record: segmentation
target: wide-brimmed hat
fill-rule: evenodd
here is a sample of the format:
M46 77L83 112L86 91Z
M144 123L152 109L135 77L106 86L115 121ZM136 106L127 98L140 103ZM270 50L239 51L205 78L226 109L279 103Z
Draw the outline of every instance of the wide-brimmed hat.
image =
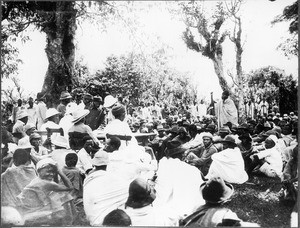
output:
M87 93L85 93L83 97L85 99L93 100L93 96L91 94Z
M29 129L36 128L35 125L36 124L31 123L27 123L24 128L24 130L25 132L29 130Z
M173 125L175 126L172 126L172 128L168 130L171 134L172 133L178 134L178 132L179 130L177 125Z
M93 99L94 102L102 102L102 98L99 96L94 96Z
M129 188L129 196L125 204L125 206L128 206L134 208L141 208L151 204L155 199L156 197L151 190L151 189L150 185L143 179L141 178L137 178L131 182Z
M228 135L222 140L216 140L215 143L227 143L232 145L237 146L235 139L232 135Z
M252 141L252 138L250 134L248 133L243 133L245 134L241 134L238 138L241 140L242 139L247 139L251 141Z
M49 108L46 112L46 119L47 119L58 114L60 114L60 112L59 112L54 108Z
M102 150L101 150L97 152L96 152L93 159L92 160L92 164L95 166L101 166L108 165L109 161L109 158L108 153Z
M212 124L209 124L205 129L205 131L209 131L210 132L211 131L215 131L216 129L216 125Z
M118 101L117 98L116 98L111 95L107 95L104 99L104 103L103 105L105 108L110 107L116 103Z
M231 132L230 128L228 126L224 126L219 129L219 133L226 133L230 134Z
M206 202L215 204L219 204L229 200L232 195L234 191L234 189L232 185L228 183L225 183L223 179L219 177L211 177L209 180L201 184L200 189L203 198Z
M278 131L273 130L269 130L260 135L264 138L266 138L270 136L271 135L273 135L277 137L278 139L280 134L279 135Z
M21 119L25 117L28 117L28 114L26 110L22 110L17 114L16 118L17 120Z
M83 109L78 109L76 110L72 113L73 117L72 123L76 123L89 114L90 112L89 110L85 109L81 110Z
M60 96L60 100L71 99L72 97L70 93L66 91L62 91Z
M69 148L68 140L64 137L60 135L58 135L50 142L56 146L57 146L65 148Z
M37 162L36 166L36 170L38 170L47 166L48 165L54 165L54 167L57 163L51 158L45 158Z
M238 126L238 129L249 130L249 125L246 123L242 123L242 124Z

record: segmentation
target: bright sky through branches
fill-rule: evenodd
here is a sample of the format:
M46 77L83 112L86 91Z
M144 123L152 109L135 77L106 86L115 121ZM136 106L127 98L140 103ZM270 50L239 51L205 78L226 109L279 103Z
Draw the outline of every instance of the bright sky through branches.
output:
M129 33L124 33L125 29L121 30L118 26L109 27L106 33L97 30L88 23L84 23L77 29L76 42L76 58L82 58L83 62L87 63L92 72L96 70L104 67L104 63L107 57L112 54L119 55L136 49L136 43L147 52L151 52L151 46L159 39L160 42L170 47L168 55L173 56L170 64L175 68L183 72L188 72L192 77L193 81L198 87L198 93L199 97L205 96L209 99L210 92L214 92L215 97L220 97L221 91L216 75L215 75L212 62L208 59L193 51L187 49L181 37L185 28L183 24L171 17L167 10L162 7L152 7L147 14L141 10L141 13L135 12L139 17L139 23L144 25L140 28L139 34L148 34L147 37L136 37L135 40L131 38ZM292 4L296 0L288 0L271 2L267 0L246 0L241 9L242 17L243 38L245 41L244 51L242 59L243 69L245 72L269 65L275 66L284 70L288 74L292 74L296 78L298 74L298 59L294 58L289 60L276 48L288 35L288 23L281 23L271 26L271 22L277 15L281 14L285 6ZM24 63L19 70L19 76L21 83L27 94L31 92L35 94L41 90L48 63L45 52L45 35L36 31L28 33L32 39L24 44L19 43L20 57ZM235 56L234 47L230 41L225 41L224 46L224 60L225 72L231 69L234 73L235 65ZM209 1L204 1L203 3L205 10L209 11L213 2ZM232 83L229 77L228 82ZM161 3L156 2L156 5Z

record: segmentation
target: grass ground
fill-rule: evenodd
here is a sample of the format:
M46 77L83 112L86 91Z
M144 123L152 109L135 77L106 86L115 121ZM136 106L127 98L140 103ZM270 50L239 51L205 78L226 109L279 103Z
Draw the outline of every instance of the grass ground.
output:
M241 185L233 184L235 191L231 200L225 204L226 206L238 215L238 217L244 221L257 223L262 227L282 227L280 228L290 227L290 217L293 207L285 205L279 202L279 192L281 188L280 179L273 179L261 176L253 176L245 183ZM89 226L89 224L85 217L83 206L78 207L79 214L78 218L73 226Z
M279 179L274 179L261 176L253 176L245 183L241 185L234 185L235 192L230 202L226 203L229 208L237 214L239 218L245 221L258 223L262 227L290 227L290 216L294 206L283 205L279 200L279 192L282 186Z

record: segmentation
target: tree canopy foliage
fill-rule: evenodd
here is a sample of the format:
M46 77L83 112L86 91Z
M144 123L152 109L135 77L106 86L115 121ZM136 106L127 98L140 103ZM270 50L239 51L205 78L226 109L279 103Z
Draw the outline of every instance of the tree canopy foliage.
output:
M248 86L245 91L249 100L254 101L261 101L264 97L269 104L278 104L281 114L297 110L297 80L293 79L292 75L286 75L284 71L278 68L272 66L268 66L251 71L248 75Z
M289 5L285 7L282 14L277 16L272 22L272 24L275 24L281 22L286 21L290 22L289 27L289 32L291 36L288 38L278 46L278 49L282 50L287 57L289 58L293 56L298 56L298 1L296 1L291 5Z
M115 56L116 55L109 56L106 60L104 69L96 71L96 74L90 74L86 69L84 65L78 68L76 75L89 74L84 80L79 79L76 86L79 87L84 88L93 95L100 95L103 99L107 94L111 94L115 96L121 96L125 99L134 104L138 104L143 100L147 99L157 101L175 103L181 101L189 102L190 101L194 101L196 97L196 88L194 88L189 77L184 73L172 69L167 65L161 64L158 69L150 68L151 59L149 59L148 68L144 64L143 57L141 54L129 53L127 55Z

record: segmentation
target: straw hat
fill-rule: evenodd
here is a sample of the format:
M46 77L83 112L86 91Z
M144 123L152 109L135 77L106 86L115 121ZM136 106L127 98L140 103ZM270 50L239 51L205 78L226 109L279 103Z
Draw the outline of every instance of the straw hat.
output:
M235 143L235 139L232 135L228 135L223 139L225 140L216 140L215 143L227 143L232 145L237 146L236 141Z
M28 114L26 110L21 110L17 115L16 119L18 120L24 118L24 117L28 117Z
M104 98L104 103L103 105L105 108L110 107L116 103L118 101L117 98L116 98L111 95L109 95Z
M70 95L71 94L66 91L62 91L60 96L60 100L70 99L73 97Z
M56 147L57 146L65 148L69 148L68 141L66 138L60 135L56 136L52 141L52 145L53 143Z
M27 123L24 128L24 130L25 132L33 128L36 128L34 124L32 123Z
M89 110L85 109L81 110L83 109L78 109L72 113L73 117L72 123L76 123L89 114L90 112Z
M54 108L49 108L46 112L46 119L47 119L60 113L61 112L59 112Z

